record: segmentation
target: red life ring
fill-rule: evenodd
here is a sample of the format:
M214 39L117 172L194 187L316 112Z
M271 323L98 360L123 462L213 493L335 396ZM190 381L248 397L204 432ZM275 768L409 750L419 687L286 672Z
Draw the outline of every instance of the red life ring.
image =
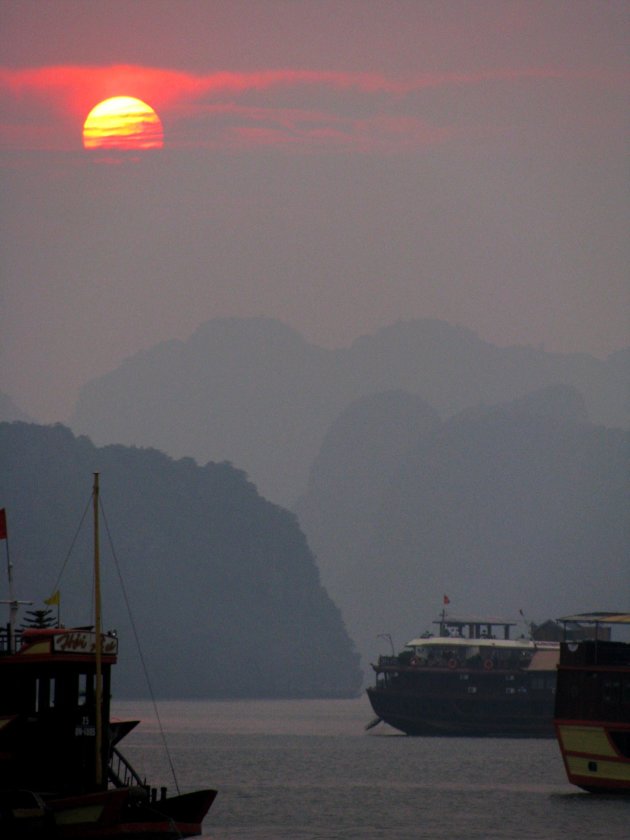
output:
M489 671L493 669L494 665L491 659L486 659L483 664L484 670Z
M457 659L453 658L450 658L448 662L448 668L452 670L457 668L459 664Z
M416 656L415 656L411 658L410 663L413 667L416 667L420 665L420 659Z

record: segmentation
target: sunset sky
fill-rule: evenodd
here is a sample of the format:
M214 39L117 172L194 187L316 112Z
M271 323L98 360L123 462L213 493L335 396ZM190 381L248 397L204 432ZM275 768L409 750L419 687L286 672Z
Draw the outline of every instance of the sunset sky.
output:
M630 344L627 148L629 7L626 2L454 0L0 0L0 162L2 206L0 252L0 388L38 421L67 420L81 385L160 341L185 338L212 317L266 315L279 318L316 343L337 347L400 319L430 317L469 327L491 343L543 345L549 351L607 354ZM112 96L137 97L153 107L163 126L164 148L110 154L83 148L82 126L90 109Z

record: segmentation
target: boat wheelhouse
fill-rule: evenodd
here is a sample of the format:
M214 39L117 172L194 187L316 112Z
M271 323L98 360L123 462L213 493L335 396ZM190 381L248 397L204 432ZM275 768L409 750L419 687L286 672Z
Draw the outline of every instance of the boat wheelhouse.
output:
M511 633L517 622L500 618L452 617L444 613L435 623L439 626L438 634L411 639L399 655L380 656L377 664L372 666L376 675L376 684L366 690L377 718L409 735L455 735L533 737L553 737L553 710L559 643L552 641L540 641L525 637L511 638Z
M559 620L575 635L584 635L582 639L573 638L561 643L561 648L555 708L555 728L568 779L573 784L589 792L630 794L630 613L597 612L569 616ZM625 641L612 639L613 631L625 627ZM575 628L583 629L582 634L575 634Z

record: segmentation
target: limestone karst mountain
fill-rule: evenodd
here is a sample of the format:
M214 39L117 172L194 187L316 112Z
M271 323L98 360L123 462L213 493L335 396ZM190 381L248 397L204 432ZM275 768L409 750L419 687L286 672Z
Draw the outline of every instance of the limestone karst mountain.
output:
M144 696L148 694L127 609L128 601L156 695L164 697L301 697L354 696L362 682L357 657L338 610L321 585L318 570L294 515L260 497L243 473L225 463L198 467L191 458L175 461L158 451L120 446L95 447L87 438L77 438L63 426L45 427L20 423L0 423L0 506L7 510L16 597L33 600L38 609L57 587L61 592L61 619L91 625L92 550L89 518L69 556L81 518L89 503L93 471L100 472L104 514L102 548L104 620L107 627L116 628L121 639L121 658L116 670L117 696Z
M199 462L228 460L246 472L265 497L289 507L305 491L308 474L329 426L353 401L382 391L401 389L421 397L445 418L465 409L513 399L547 386L562 384L576 388L582 394L591 421L626 428L630 421L627 399L628 357L617 353L610 361L579 354L561 355L530 347L495 347L466 329L431 320L400 322L335 351L306 342L297 332L275 320L262 318L213 320L200 327L187 341L169 341L132 357L121 366L83 387L70 425L77 433L87 434L96 444L115 443L155 447L175 457L192 456Z

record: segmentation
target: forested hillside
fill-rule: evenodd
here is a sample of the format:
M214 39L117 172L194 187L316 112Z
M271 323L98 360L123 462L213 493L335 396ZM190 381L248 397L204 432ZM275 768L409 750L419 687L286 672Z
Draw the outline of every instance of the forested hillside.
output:
M67 624L91 624L92 536L89 507L93 472L99 471L104 515L102 551L105 626L119 630L121 653L115 675L118 695L143 696L147 691L127 609L127 599L157 696L173 697L278 697L353 696L362 682L357 657L336 607L321 586L315 562L294 515L262 498L243 473L224 462L198 467L192 459L174 460L155 450L112 446L97 448L85 437L77 438L64 426L45 427L16 422L0 424L0 507L6 507L16 592L18 598L34 600L33 610L45 608L42 602L57 586L61 593L61 620ZM87 505L86 519L69 554ZM5 572L0 595L7 598Z

